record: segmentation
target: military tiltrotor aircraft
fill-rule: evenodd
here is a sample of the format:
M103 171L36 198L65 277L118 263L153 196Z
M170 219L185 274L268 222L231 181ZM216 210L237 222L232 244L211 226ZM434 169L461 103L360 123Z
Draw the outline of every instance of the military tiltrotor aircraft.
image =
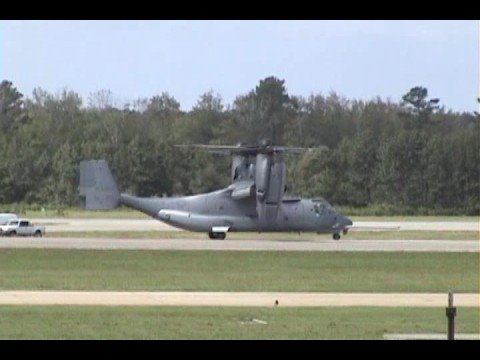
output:
M85 209L111 209L121 204L133 208L170 225L187 230L208 233L211 239L225 239L227 232L239 231L248 232L305 232L332 233L335 240L340 239L340 233L346 234L352 225L352 221L336 212L330 204L323 199L306 199L285 196L286 190L286 167L282 158L282 154L298 154L310 149L274 146L267 140L263 140L259 144L252 146L241 144L234 146L212 145L178 145L182 146L203 148L213 153L227 154L233 156L232 167L232 183L226 188L209 193L180 197L160 197L142 198L120 192L105 160L81 161L80 166L80 202Z

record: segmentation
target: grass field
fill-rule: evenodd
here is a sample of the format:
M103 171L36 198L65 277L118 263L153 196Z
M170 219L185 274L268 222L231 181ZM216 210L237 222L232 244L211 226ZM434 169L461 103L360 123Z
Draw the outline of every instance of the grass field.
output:
M385 333L446 333L445 308L380 308L374 307L358 308L220 308L162 307L118 307L42 306L1 306L0 311L0 339L7 339L382 339ZM468 308L458 308L456 320L456 332L469 333L480 333L480 313L478 309ZM263 324L252 321L254 319L268 322Z
M480 292L480 257L474 253L370 253L184 251L0 249L0 290L114 290L137 291L299 291L348 292ZM131 307L65 306L0 306L0 339L381 339L385 333L446 333L445 308L383 308L375 307L297 308ZM350 232L346 239L423 239L472 240L480 238L480 232L456 232L402 231L372 232ZM27 211L21 215L30 218L81 218L148 219L141 212L121 208L110 211L87 211L76 209L61 211ZM105 232L50 233L46 236L144 238L206 238L206 234L174 231ZM395 216L391 217L353 216L353 221L479 221L480 217L448 216ZM456 320L456 332L480 333L480 312L478 308L458 308ZM301 234L268 234L255 234L255 238L290 241L331 239L331 235ZM228 239L249 239L252 233L229 233ZM268 324L256 323L253 319L263 320Z
M392 240L397 239L420 240L480 240L480 231L352 231L342 237L343 239L352 240ZM208 235L204 233L184 231L157 231L93 231L77 232L73 231L69 232L47 232L46 237L69 237L76 238L80 237L91 238L112 238L135 239L207 239ZM332 240L332 234L298 233L260 233L232 232L227 234L227 239L234 240L254 239L259 240L296 241Z
M475 253L410 253L286 252L173 251L125 250L57 250L35 249L0 249L0 290L132 290L237 291L299 291L366 292L479 292L479 256Z

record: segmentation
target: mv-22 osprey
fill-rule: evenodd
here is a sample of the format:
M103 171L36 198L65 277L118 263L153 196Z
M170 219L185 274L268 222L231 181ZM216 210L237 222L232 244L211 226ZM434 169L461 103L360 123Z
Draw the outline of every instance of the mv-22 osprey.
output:
M81 161L80 166L80 201L85 209L111 209L121 204L133 208L170 225L187 230L207 233L211 239L225 239L227 232L241 231L246 232L312 232L333 234L333 239L338 240L341 233L346 234L352 225L352 221L336 212L328 202L323 199L306 199L285 196L286 188L286 167L281 155L301 153L309 149L272 146L268 140L264 140L258 145L250 146L242 144L234 146L212 145L182 145L204 148L211 152L232 155L232 184L223 189L209 193L180 197L155 197L147 198L134 196L120 192L105 160Z

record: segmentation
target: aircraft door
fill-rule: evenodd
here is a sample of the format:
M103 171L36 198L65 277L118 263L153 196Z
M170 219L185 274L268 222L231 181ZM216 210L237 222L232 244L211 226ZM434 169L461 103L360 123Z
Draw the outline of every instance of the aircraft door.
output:
M298 201L295 206L294 209L295 216L293 217L295 218L297 222L299 227L303 227L304 225L305 220L304 213L304 208L303 203L302 201Z

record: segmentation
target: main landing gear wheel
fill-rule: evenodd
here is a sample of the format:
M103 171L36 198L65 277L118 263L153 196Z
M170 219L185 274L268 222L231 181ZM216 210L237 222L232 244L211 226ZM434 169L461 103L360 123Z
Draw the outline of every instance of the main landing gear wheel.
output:
M339 240L341 238L340 234L336 233L333 234L333 239L335 240Z
M226 237L226 233L222 232L209 232L208 234L211 240L212 239L217 239L224 240Z

